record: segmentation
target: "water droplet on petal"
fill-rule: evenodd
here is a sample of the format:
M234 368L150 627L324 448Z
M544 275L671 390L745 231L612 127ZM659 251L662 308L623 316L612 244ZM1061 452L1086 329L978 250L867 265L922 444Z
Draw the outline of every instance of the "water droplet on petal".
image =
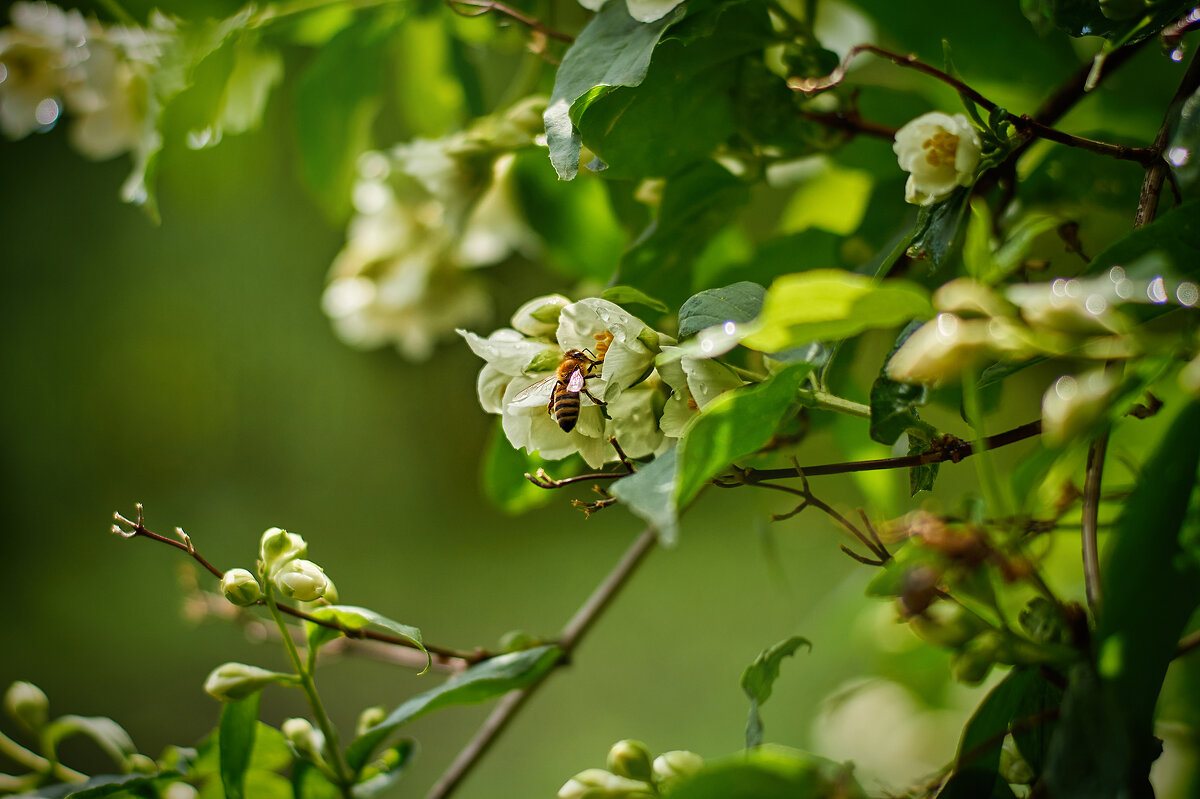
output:
M1080 281L1076 279L1071 279L1066 282L1064 289L1066 296L1073 298L1078 298L1082 296L1083 291L1083 287Z
M47 127L52 126L60 116L61 108L57 100L50 98L45 98L36 107L34 115L37 122L40 126Z
M1109 271L1109 279L1115 284L1120 283L1126 276L1124 268L1118 265L1112 267Z
M1190 159L1190 152L1188 148L1183 146L1177 146L1169 149L1166 155L1167 161L1176 167L1182 167L1186 165Z
M1180 304L1189 307L1196 305L1200 300L1200 287L1195 283L1189 281L1185 281L1180 284L1176 292L1176 296Z
M0 84L3 84L6 80L8 76L8 71L6 66L0 61Z
M1121 279L1114 287L1115 294L1122 299L1130 299L1134 294L1134 282L1128 279Z
M735 335L737 328L736 324L732 321L726 321L724 324L724 332L728 335Z
M940 336L948 339L953 337L957 333L959 319L954 314L946 313L942 313L937 316L936 321L937 331Z
M1063 278L1056 278L1051 285L1051 289L1053 294L1058 297L1066 297L1066 289L1067 281Z
M1107 308L1107 302L1103 296L1099 294L1092 294L1087 297L1084 304L1087 311L1092 314L1097 316L1104 312Z
M1184 52L1182 48L1177 48L1172 50L1169 57L1172 61L1177 63L1181 62L1184 56Z
M1165 286L1165 282L1162 276L1158 276L1152 280L1148 284L1146 292L1149 299L1153 302L1159 304L1165 303L1168 298Z
M1054 390L1056 395L1063 400L1069 401L1077 395L1078 391L1078 384L1075 378L1069 375L1065 375L1058 378L1054 385Z

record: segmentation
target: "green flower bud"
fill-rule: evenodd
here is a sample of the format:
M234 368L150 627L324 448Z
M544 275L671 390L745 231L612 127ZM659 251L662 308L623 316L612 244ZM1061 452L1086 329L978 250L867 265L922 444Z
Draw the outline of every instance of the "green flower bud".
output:
M145 755L139 753L135 753L129 756L128 761L130 772L140 774L153 775L158 773L159 769L157 763L151 758Z
M1126 20L1138 15L1145 14L1147 9L1145 0L1099 0L1100 9L1103 15L1109 19L1116 20Z
M223 702L240 701L273 682L291 682L293 678L287 675L236 662L229 662L217 667L209 675L204 684L205 691L215 698Z
M329 580L318 565L308 560L298 559L284 564L275 573L272 579L277 588L285 597L298 601L313 601L323 596L329 584Z
M1005 647L1004 637L996 630L988 630L968 642L965 647L954 655L951 661L951 669L956 680L968 685L977 685L985 679Z
M1023 785L1031 785L1036 779L1036 775L1028 762L1020 755L1012 738L1010 737L1005 739L1002 746L998 771L1001 776L1009 783Z
M534 637L522 630L514 630L506 633L502 636L499 642L499 647L501 651L506 653L520 651L531 648L537 645L537 641Z
M359 716L356 725L356 737L363 735L369 729L384 721L387 715L386 709L382 706L377 706L364 709Z
M557 329L562 308L570 304L571 300L561 295L555 294L536 298L526 303L518 309L511 319L512 328L528 336L553 336Z
M1069 644L1070 634L1065 621L1057 606L1045 597L1035 597L1021 610L1018 618L1020 623L1034 641L1042 643Z
M285 563L304 556L307 551L307 544L301 536L293 534L279 528L270 528L263 535L260 542L260 558L265 574L269 576Z
M610 771L620 776L646 781L651 780L653 773L650 753L645 744L636 740L627 739L616 742L610 749L607 758L607 766Z
M248 570L240 568L227 570L221 580L221 589L226 599L233 604L242 607L251 606L262 597L261 588L255 577Z
M570 779L558 791L558 799L648 799L656 795L653 788L650 784L613 774L605 770L592 768L581 772Z
M686 750L673 750L659 755L653 762L652 768L655 780L659 787L669 789L698 772L704 765L704 759L697 754Z
M281 731L288 742L302 758L310 762L319 762L323 760L324 737L322 733L314 728L310 722L303 718L287 718L281 725Z
M48 699L42 690L32 683L21 681L15 681L8 689L4 698L4 705L7 713L14 719L33 732L40 730L46 723L48 716Z

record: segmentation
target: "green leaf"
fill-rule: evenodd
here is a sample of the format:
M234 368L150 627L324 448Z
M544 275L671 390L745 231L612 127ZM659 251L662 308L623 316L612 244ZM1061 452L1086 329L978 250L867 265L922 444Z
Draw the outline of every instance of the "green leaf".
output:
M1102 605L1095 634L1099 672L1124 720L1124 736L1133 745L1131 769L1125 780L1127 789L1144 783L1157 750L1153 737L1153 714L1158 695L1178 640L1200 603L1200 565L1185 549L1187 509L1197 484L1197 468L1200 463L1200 402L1193 402L1178 415L1142 472L1136 488L1125 503L1106 554L1102 574Z
M250 764L258 726L258 717L261 692L255 692L248 697L236 702L225 703L222 708L218 736L221 782L227 799L241 799L245 794L245 777Z
M1122 794L1131 766L1131 743L1122 730L1122 712L1090 662L1076 664L1070 671L1068 686L1062 701L1060 719L1051 737L1043 782L1057 799L1091 799L1102 797L1153 795L1136 791L1131 794Z
M983 700L965 727L958 751L953 776L939 795L947 799L971 799L990 796L1011 795L1006 782L998 773L1002 743L1009 727L1025 703L1025 694L1036 689L1042 680L1035 668L1014 668Z
M245 28L252 16L252 8L248 7L225 19L195 21L174 20L175 30L165 41L162 52L155 69L151 71L147 114L141 138L132 154L134 167L121 188L121 199L139 206L157 222L159 218L155 188L159 157L163 146L166 121L177 110L172 107L178 97L193 84L193 76L198 66L223 45L227 39Z
M759 709L771 695L774 683L779 676L783 658L794 654L799 647L806 646L811 652L812 646L811 641L799 636L793 636L759 653L755 660L744 670L740 683L743 690L750 699L750 708L746 731L746 749L753 749L762 743L763 725L759 713Z
M342 795L340 789L325 776L315 765L301 758L297 758L292 766L291 779L292 791L295 799L339 799Z
M533 454L529 454L512 446L503 431L501 420L497 418L481 464L481 481L484 494L491 503L506 513L516 515L546 504L555 497L555 493L534 485L523 476L527 473L533 474L540 468L544 468L549 462ZM578 472L582 461L578 458L556 463L554 473L558 477L570 476ZM555 367L561 359L561 353L557 353Z
M44 747L51 752L56 752L59 744L65 739L81 735L90 739L117 765L123 767L127 765L129 756L135 754L137 750L128 734L118 723L107 717L85 717L74 715L63 715L47 725L43 733Z
M921 491L932 491L941 463L934 462L910 467L909 472L910 496L914 496ZM907 456L919 455L929 451L931 444L931 439L924 429L917 428L908 429L909 442Z
M775 745L765 745L755 749L707 764L702 770L670 792L671 799L797 799L801 797L836 797L840 799L866 799L866 794L854 778L852 765L837 763L803 751Z
M616 86L638 86L645 77L655 47L666 28L684 15L684 9L680 6L653 23L640 23L629 15L624 0L611 0L584 28L564 56L555 78L555 84L544 117L551 161L561 180L571 180L576 176L581 148L581 138L573 123L596 99Z
M413 720L428 713L448 706L480 703L537 681L560 661L563 653L556 646L546 645L513 653L496 656L473 666L437 687L409 699L394 710L383 722L369 729L351 743L346 752L347 762L356 773L369 761L375 751L392 732Z
M927 292L915 284L901 280L876 281L864 276L840 270L817 269L778 278L768 289L761 312L750 334L742 341L745 346L765 352L776 352L815 340L830 340L850 337L868 329L901 325L913 319L932 318L933 312Z
M647 309L654 313L664 315L668 313L670 309L665 303L635 288L628 286L617 285L606 289L600 294L600 298L610 301L628 310L632 308Z
M646 76L637 86L598 90L585 105L577 103L571 114L584 144L605 164L605 178L630 179L670 176L686 166L705 159L734 133L736 122L732 97L738 77L741 56L761 49L774 38L765 5L742 0L705 5L690 3L687 18L675 25L656 47Z
M812 371L812 364L799 363L790 365L758 385L725 392L705 406L686 431L679 445L678 481L675 490L675 501L678 507L685 507L711 479L725 470L738 459L754 454L767 444L798 401L797 392L802 382Z
M714 235L728 223L749 197L748 185L714 161L702 161L674 175L665 184L657 217L637 241L621 258L616 281L634 286L662 299L673 306L683 302L693 289L692 268L697 258Z
M370 145L370 128L380 107L385 56L393 27L387 14L361 15L355 23L338 32L320 51L299 79L296 88L297 139L302 177L320 205L332 219L341 220L349 212L351 188L356 177L357 158Z
M666 547L676 543L678 532L678 506L676 502L676 479L679 447L672 447L647 464L642 466L633 474L616 481L609 492L633 513L647 522L656 529L660 540Z
M944 200L933 205L920 207L912 238L907 249L907 255L916 260L929 260L935 270L943 264L952 250L957 240L960 223L967 210L970 197L970 189L961 187Z
M1101 252L1089 264L1085 272L1092 274L1106 272L1114 265L1127 266L1152 253L1162 253L1179 273L1192 279L1200 279L1200 200L1192 200L1172 209L1156 218L1154 222L1136 229Z
M917 321L911 321L899 333L891 350L884 360L884 364L870 390L870 422L869 433L872 440L890 446L904 433L910 429L928 427L919 417L915 408L926 403L928 398L927 386L902 383L893 380L886 375L886 364L900 347L922 324Z
M684 302L679 311L679 339L691 336L703 329L730 321L744 323L753 320L760 312L766 291L763 287L755 283L744 281L719 288L705 290L694 295Z
M1171 137L1165 150L1165 156L1172 169L1177 184L1186 197L1195 197L1197 188L1200 188L1200 89L1197 89L1181 103L1175 117Z
M416 627L394 621L366 608L342 605L331 605L317 608L310 613L313 617L327 621L333 621L348 629L359 630L371 626L377 627L412 643L427 655L427 667L420 674L424 674L431 662L430 655L423 645L420 630ZM342 634L335 630L322 626L309 624L309 647L318 647Z
M367 769L371 773L355 785L352 790L355 799L370 799L381 794L394 785L402 778L415 752L415 743L410 740L404 740L385 750Z
M194 149L216 146L226 134L240 134L257 127L261 120L271 91L284 75L281 55L274 49L263 47L257 33L247 31L231 34L195 68L190 87L175 100L169 114L173 124L186 129L188 145Z

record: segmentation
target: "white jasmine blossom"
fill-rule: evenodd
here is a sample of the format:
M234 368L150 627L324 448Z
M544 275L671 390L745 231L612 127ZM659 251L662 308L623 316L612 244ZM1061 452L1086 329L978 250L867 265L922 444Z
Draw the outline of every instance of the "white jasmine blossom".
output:
M1002 320L964 319L950 313L941 313L911 334L891 358L886 367L887 376L896 381L915 384L939 385L958 376L963 370L978 362L993 352L991 331Z
M902 169L910 173L906 185L905 198L907 202L924 206L931 205L949 195L956 187L972 185L981 155L982 143L977 131L964 114L949 115L939 112L929 112L910 121L897 131L893 148Z
M616 304L599 298L588 298L564 307L560 313L557 339L563 351L576 350L589 350L604 361L603 373L600 379L589 385L589 390L604 402L612 402L627 388L647 376L662 345L675 343L673 339L657 332ZM612 339L603 354L596 352L597 343L607 337L611 333Z
M673 438L681 437L685 428L697 415L702 408L722 393L742 386L745 382L726 367L712 360L685 356L677 360L670 360L657 366L664 382L673 390L663 410L660 423L662 431L666 436ZM663 352L669 355L679 351L679 347L663 346Z
M1097 369L1079 376L1063 375L1056 380L1044 394L1042 408L1043 436L1049 446L1060 445L1080 435L1103 417L1118 387L1117 381L1103 369Z
M104 160L136 148L142 138L151 99L149 77L154 62L131 57L130 52L140 53L142 58L152 58L154 41L149 33L121 28L106 31L93 23L89 28L85 60L65 72L63 88L67 106L74 118L70 131L71 144L86 157L96 160Z
M20 2L13 4L10 13L13 25L0 31L0 68L4 77L0 82L0 129L10 138L21 138L32 132L52 127L61 112L61 97L65 70L86 58L87 23L78 11L67 11L43 2L32 3Z
M661 18L680 4L683 0L627 0L627 8L630 16L637 21L644 23L652 22ZM582 6L592 11L599 11L604 4L605 0L578 0Z
M556 333L562 308L570 304L570 300L562 295L554 294L533 299L521 306L514 314L511 321L513 328L528 336L552 336Z

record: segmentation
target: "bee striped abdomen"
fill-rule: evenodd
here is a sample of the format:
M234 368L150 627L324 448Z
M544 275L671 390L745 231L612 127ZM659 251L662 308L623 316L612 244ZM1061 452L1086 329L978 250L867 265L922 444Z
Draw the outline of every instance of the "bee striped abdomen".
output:
M570 432L576 425L580 411L580 395L566 390L564 386L560 384L556 385L552 411L555 419L564 432Z

